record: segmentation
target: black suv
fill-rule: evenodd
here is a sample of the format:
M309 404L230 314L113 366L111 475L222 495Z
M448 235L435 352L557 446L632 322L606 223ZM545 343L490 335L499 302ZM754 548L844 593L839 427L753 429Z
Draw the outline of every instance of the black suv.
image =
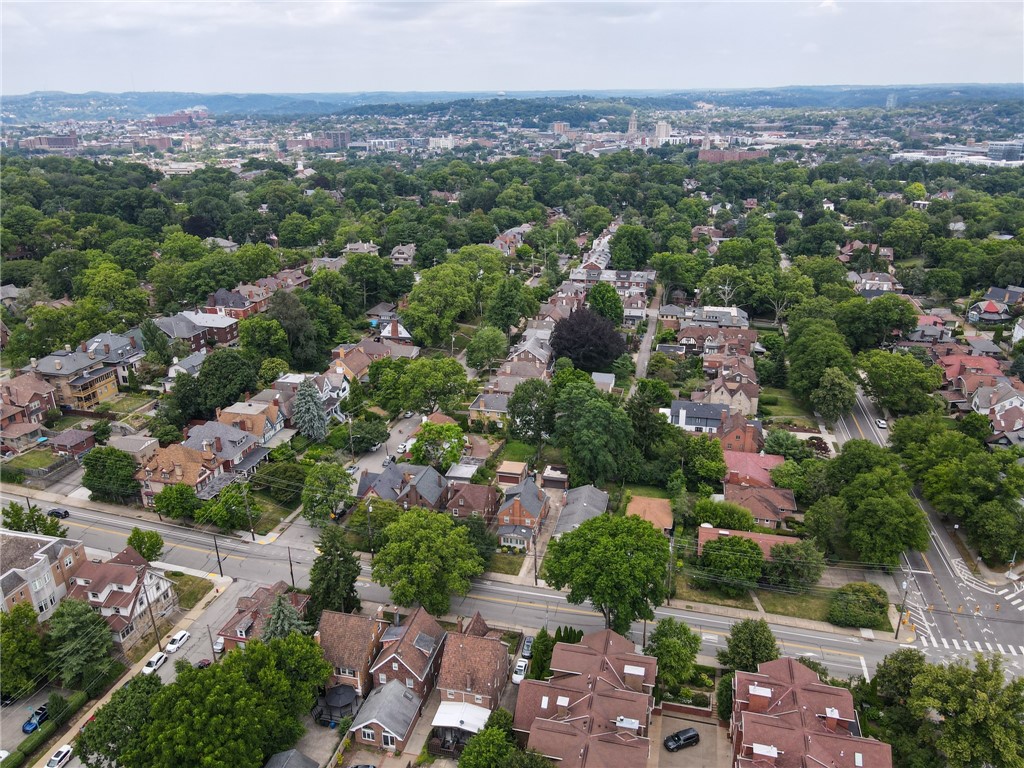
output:
M65 519L69 517L69 511L63 508L53 508L48 511L48 516L56 518Z
M669 735L664 740L664 746L669 752L674 752L682 748L693 746L699 743L700 739L699 734L694 728L687 728Z

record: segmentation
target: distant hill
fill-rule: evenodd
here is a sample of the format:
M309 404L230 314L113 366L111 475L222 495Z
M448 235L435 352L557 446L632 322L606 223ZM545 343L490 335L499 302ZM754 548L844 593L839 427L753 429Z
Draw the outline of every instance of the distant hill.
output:
M285 116L374 113L374 106L387 113L428 113L453 103L481 102L538 100L541 104L613 101L622 106L679 109L691 108L698 101L736 108L847 108L884 107L891 94L899 107L958 102L992 101L1022 101L1022 84L951 84L943 85L847 86L798 86L764 89L632 90L583 91L392 92L265 94L206 94L187 92L165 92L87 93L39 92L3 97L2 119L5 124L27 124L73 119L139 118L202 106L215 116ZM409 110L396 109L394 105L409 105Z

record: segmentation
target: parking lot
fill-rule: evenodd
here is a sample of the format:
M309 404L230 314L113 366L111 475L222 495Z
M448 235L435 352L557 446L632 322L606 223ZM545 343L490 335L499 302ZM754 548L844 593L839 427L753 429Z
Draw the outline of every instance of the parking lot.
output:
M47 702L50 693L55 690L67 697L71 692L52 686L45 686L43 689L4 708L0 717L0 748L9 751L13 751L27 735L22 732L22 726L38 706Z
M660 768L728 768L731 763L731 752L726 729L718 727L717 722L667 713L663 713L659 719L661 727L656 744L652 744L652 752L658 749L658 761L650 763ZM695 728L700 736L700 741L697 745L681 749L673 753L667 750L662 743L665 737L684 728Z

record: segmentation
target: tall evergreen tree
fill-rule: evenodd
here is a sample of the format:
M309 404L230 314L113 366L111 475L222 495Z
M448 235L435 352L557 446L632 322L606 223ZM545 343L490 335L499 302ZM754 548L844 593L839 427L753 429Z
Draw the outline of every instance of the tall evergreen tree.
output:
M317 616L324 610L350 613L360 611L361 604L355 585L360 572L360 565L345 541L345 534L341 528L332 526L322 530L317 543L317 548L320 553L314 561L310 573L311 615Z
M328 418L325 412L318 392L312 380L307 378L300 384L296 393L292 421L298 431L313 442L321 442L326 438Z
M310 625L302 619L297 610L285 594L279 594L271 607L261 638L265 643L275 639L286 637L294 632L306 635L310 629Z

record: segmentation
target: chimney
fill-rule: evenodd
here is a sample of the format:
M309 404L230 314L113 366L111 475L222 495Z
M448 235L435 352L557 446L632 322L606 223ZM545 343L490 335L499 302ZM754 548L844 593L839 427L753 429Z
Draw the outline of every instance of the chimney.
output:
M645 669L641 667L628 664L624 666L624 672L623 679L626 687L631 690L637 692L642 692L642 688Z
M62 368L62 361L58 360L54 361L54 366L56 370L61 370Z
M38 360L36 357L32 357L31 359L30 357L30 363L31 367L35 369L36 368L38 367Z
M763 713L767 711L770 701L772 692L771 688L760 686L756 684L751 684L748 689L749 699L748 711L755 713Z
M215 306L215 294L213 293L209 293L208 296L208 300L207 305L210 306Z
M250 398L250 394L251 393L247 392L245 394L245 402L249 402Z
M202 443L202 450L205 452L209 452L212 444L210 440L203 440Z
M88 358L93 361L96 357L95 350L89 350L87 354L88 354Z
M179 363L179 359L177 356L173 356L175 357L172 357L172 365L178 364Z
M216 436L214 440L214 447L216 452L219 453L222 451L222 439L220 436Z
M215 418L219 419L219 418L221 414L221 407L220 409L219 407L215 409Z
M105 354L109 355L111 350L110 344L105 342L103 346L104 350L104 354Z
M837 729L839 717L838 709L831 707L826 707L824 722L826 730L834 733Z
M84 340L80 345L80 348L82 352L86 352L87 350L87 344Z
M71 345L67 344L65 344L64 349L65 352L70 353L71 351Z
M457 631L460 635L464 633L463 620L463 616L457 616Z
M557 713L557 717L564 718L568 716L568 712L569 698L566 696L560 696L556 698Z
M181 463L175 462L173 466L174 466L174 474L175 478L180 480L183 475Z
M183 442L188 439L189 429L187 426L183 428L182 433L183 431L182 440Z
M321 633L318 629L313 635L314 642L319 646L321 645Z

